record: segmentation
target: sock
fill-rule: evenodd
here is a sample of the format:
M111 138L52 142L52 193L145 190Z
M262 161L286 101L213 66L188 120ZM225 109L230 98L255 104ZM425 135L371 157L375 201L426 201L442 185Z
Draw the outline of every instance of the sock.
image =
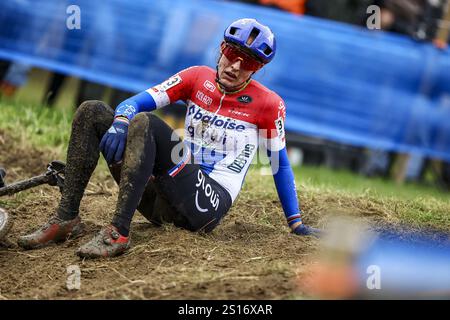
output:
M62 219L62 220L67 221L75 219L78 215L78 212L76 211L67 211L59 207L57 210L57 216Z
M112 225L117 228L118 231L122 236L127 237L129 236L129 229L117 223L114 223L113 221Z

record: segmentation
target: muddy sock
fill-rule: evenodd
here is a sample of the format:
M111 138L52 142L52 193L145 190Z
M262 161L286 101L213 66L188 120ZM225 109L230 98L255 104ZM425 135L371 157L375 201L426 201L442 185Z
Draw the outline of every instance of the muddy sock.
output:
M67 155L67 162L65 172L65 180L61 200L57 209L57 213L60 218L64 220L69 220L73 219L78 215L80 203L86 187L99 159L99 144L101 139L112 123L114 115L114 111L108 106L100 101L86 101L80 105L75 115L72 125L72 130Z
M65 211L67 210L63 207L58 207L57 210L57 216L63 220L66 221L75 219L78 215L78 211Z
M119 194L115 214L112 224L117 227L122 235L127 236L129 232L131 221L135 211L139 203L154 167L156 151L156 144L152 129L150 125L150 116L145 113L141 113L136 116L130 124L124 158L122 166L119 188Z

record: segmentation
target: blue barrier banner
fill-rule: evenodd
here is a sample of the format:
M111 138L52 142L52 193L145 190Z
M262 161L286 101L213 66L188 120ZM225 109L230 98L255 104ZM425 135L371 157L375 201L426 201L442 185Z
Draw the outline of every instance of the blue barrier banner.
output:
M286 101L287 113L286 129L303 134L358 146L404 152L410 152L450 161L450 53L399 35L367 30L363 28L309 17L303 17L267 8L223 1L205 0L136 0L132 1L118 0L89 1L85 0L5 0L0 3L0 58L17 61L60 72L130 91L140 91L160 82L182 69L194 65L207 65L215 67L224 30L229 23L238 18L253 17L270 26L276 34L278 42L277 55L273 62L254 77L282 96ZM79 29L71 29L77 12L72 5L79 7Z

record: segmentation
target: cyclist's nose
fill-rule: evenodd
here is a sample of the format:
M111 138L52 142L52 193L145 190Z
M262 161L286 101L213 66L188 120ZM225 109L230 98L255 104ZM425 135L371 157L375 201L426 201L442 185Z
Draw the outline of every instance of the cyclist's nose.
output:
M239 71L240 71L241 67L241 61L242 60L238 59L237 60L233 62L231 66L234 70Z

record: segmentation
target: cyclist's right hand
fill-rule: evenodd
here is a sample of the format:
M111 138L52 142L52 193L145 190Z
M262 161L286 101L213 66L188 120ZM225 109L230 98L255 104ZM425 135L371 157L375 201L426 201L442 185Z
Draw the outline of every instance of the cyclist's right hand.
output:
M306 236L313 236L318 238L319 237L322 235L323 235L323 231L319 229L307 226L302 223L303 224L298 225L292 232L297 235Z

